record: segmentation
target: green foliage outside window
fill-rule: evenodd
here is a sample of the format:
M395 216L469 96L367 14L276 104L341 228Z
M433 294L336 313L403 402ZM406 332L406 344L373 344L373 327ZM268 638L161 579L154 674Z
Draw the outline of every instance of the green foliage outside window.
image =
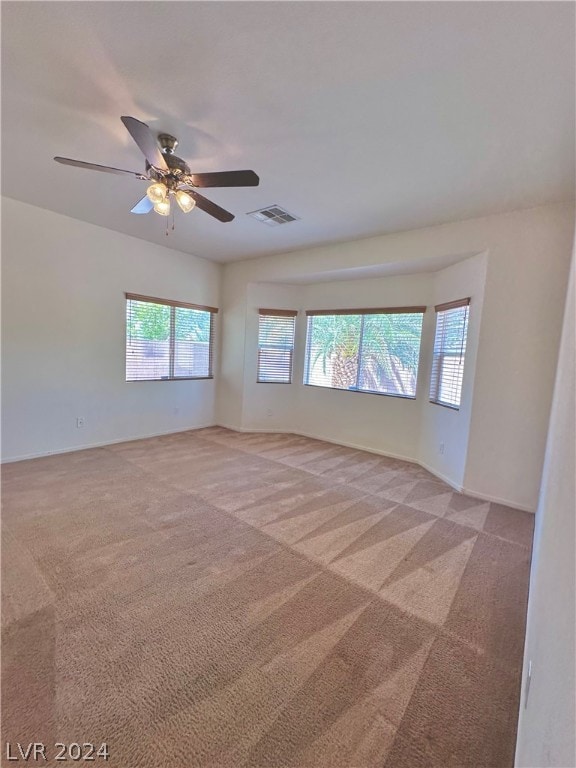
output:
M416 384L422 327L422 313L385 313L369 315L316 315L309 318L309 325L307 383L320 383L315 372L320 366L324 376L330 375L330 386L335 388L387 392L413 396Z
M202 310L197 310L177 307L175 310L175 335L177 340L185 340L201 342L208 342L210 335L210 327L211 317L210 313Z
M128 317L128 326L129 336L142 339L154 341L163 341L168 340L170 333L170 307L165 305L156 304L148 302L131 301L131 311Z
M133 301L128 320L128 331L130 337L153 341L166 341L170 338L171 310L175 310L175 339L180 340L186 340L202 342L208 342L210 334L210 313L205 311L170 306L140 301Z

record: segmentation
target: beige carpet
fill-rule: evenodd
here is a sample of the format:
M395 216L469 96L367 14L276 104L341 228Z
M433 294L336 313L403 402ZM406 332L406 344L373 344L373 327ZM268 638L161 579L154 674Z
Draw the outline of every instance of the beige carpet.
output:
M358 768L501 767L513 765L533 515L459 495L418 466L305 438L278 434L239 434L220 428L212 428L7 465L3 469L2 607L3 621L3 741L44 743L69 742L107 743L113 768L276 768Z

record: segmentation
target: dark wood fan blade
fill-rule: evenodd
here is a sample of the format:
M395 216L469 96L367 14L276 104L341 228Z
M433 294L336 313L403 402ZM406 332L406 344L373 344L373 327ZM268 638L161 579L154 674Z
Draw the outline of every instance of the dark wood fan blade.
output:
M219 206L193 190L189 189L185 189L186 193L195 199L197 207L214 217L222 222L227 222L231 221L235 218L234 215Z
M93 170L122 175L127 175L142 179L146 178L144 174L136 172L86 162L60 157L54 157L55 161L62 164Z
M148 161L149 164L161 170L168 170L168 167L162 154L158 146L157 142L148 125L130 116L122 116L121 120L140 149Z
M154 205L147 196L145 196L129 211L134 214L147 214L153 209Z
M259 186L259 178L255 172L251 170L237 170L239 171L217 172L194 174L190 177L192 185L199 188L218 187L234 187Z

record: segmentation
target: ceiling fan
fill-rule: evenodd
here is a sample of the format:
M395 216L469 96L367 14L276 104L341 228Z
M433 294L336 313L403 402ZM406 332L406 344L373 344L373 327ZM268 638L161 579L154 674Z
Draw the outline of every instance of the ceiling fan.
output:
M222 222L228 222L234 220L234 215L196 192L194 188L258 186L260 178L251 170L244 170L193 174L186 162L173 153L178 143L176 137L163 133L159 134L157 142L148 125L132 117L122 116L121 120L144 155L146 162L144 173L126 170L60 157L53 158L59 163L104 172L131 176L141 180L152 182L143 198L132 208L131 213L138 214L146 214L153 210L164 217L170 214L172 197L176 202L181 210L186 213L197 207Z

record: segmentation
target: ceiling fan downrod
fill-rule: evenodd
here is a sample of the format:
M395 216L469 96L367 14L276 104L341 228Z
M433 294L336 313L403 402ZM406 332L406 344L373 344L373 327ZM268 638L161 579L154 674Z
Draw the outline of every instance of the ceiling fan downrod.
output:
M169 134L162 133L158 135L158 141L163 153L165 154L172 155L179 142L175 137Z

